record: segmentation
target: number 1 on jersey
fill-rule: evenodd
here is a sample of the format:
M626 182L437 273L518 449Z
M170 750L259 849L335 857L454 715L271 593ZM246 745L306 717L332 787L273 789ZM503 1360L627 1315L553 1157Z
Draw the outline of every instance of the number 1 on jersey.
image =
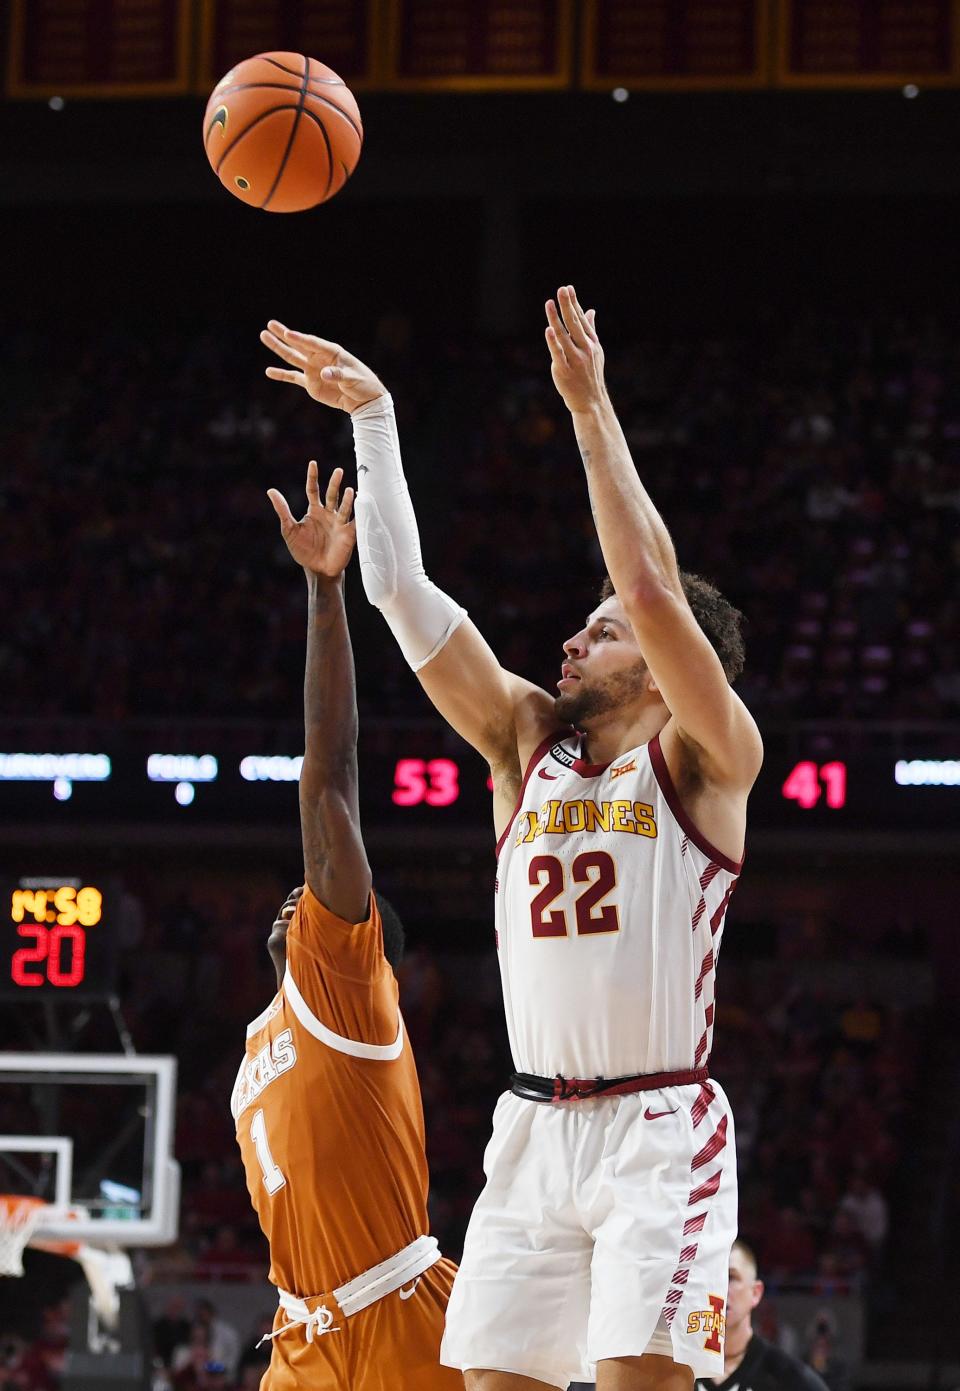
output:
M264 1185L271 1196L286 1184L285 1176L274 1161L267 1138L264 1111L261 1109L256 1111L251 1122L250 1133L254 1143L257 1157L262 1171Z

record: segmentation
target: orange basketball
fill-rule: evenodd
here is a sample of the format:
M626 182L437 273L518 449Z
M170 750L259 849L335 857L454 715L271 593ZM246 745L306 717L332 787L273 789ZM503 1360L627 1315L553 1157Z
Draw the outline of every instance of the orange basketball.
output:
M292 212L307 209L328 200L341 189L357 164L364 136L358 106L348 87L329 67L304 55L282 51L259 54L234 66L213 89L204 117L203 136L208 160L224 187L247 204L273 212Z

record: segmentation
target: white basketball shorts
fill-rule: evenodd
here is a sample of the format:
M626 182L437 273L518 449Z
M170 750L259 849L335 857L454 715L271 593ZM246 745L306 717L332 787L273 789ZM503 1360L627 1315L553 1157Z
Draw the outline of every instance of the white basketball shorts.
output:
M728 1101L717 1083L710 1082L558 1104L530 1102L506 1092L499 1100L483 1165L487 1181L473 1212L451 1298L441 1352L441 1363L460 1369L483 1368L514 1372L566 1389L570 1381L594 1381L597 1361L664 1351L699 1376L723 1380L723 1348L729 1253L738 1228L734 1127Z

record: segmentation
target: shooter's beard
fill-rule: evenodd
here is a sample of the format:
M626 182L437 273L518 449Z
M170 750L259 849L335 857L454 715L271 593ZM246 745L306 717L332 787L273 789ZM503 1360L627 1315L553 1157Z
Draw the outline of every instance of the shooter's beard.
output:
M554 713L560 722L571 725L578 729L584 729L587 722L621 708L635 699L642 693L648 668L642 659L636 666L612 674L596 684L570 692L561 692L555 699Z

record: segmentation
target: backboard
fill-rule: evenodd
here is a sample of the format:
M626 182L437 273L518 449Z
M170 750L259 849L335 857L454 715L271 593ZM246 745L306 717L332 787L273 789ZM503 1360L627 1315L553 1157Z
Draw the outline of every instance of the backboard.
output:
M38 1227L37 1236L127 1247L161 1246L177 1239L179 1200L179 1168L173 1156L176 1079L176 1059L151 1055L0 1052L0 1192L36 1196L60 1208L67 1206L80 1210L72 1219Z

